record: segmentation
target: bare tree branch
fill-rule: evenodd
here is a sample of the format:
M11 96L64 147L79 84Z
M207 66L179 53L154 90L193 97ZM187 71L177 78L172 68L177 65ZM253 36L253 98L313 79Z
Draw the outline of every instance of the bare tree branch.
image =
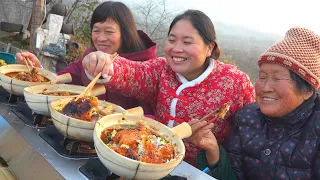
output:
M161 18L156 25L156 26L152 31L150 34L150 36L154 36L153 35L158 29L159 31L160 25L162 25L164 24L164 20L167 19L167 16L165 16L167 12L166 9L166 3L167 2L163 1L163 10L160 16Z
M133 2L133 12L135 16L137 27L147 33L153 41L157 42L158 46L157 45L158 56L162 56L163 54L163 45L167 36L167 30L169 26L169 21L174 18L173 17L176 11L173 10L168 8L169 7L167 2L169 2L166 0L142 0L144 1L139 1L139 3L135 2Z
M164 39L166 36L166 34L161 32L163 32L167 29L168 25L168 20L169 22L172 18L174 13L166 7L168 6L167 1L167 0L144 0L138 4L133 2L134 12L137 26L147 33L153 40L156 39Z
M70 23L72 15L77 8L79 3L81 2L81 0L78 0L74 1L74 2L71 7L67 13L66 18L66 23Z

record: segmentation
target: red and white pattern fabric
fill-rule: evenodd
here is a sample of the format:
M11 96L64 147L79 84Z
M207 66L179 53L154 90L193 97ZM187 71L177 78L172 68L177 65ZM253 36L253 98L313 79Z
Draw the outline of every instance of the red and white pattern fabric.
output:
M143 100L150 103L153 107L155 111L155 119L169 126L174 126L180 123L189 121L194 118L200 119L207 114L223 105L225 103L229 103L231 107L225 119L217 120L213 131L220 144L229 133L231 116L236 110L255 100L255 96L254 89L248 76L239 70L234 66L229 64L225 64L219 61L211 60L210 64L206 71L196 79L192 81L188 81L181 75L174 72L167 63L164 58L158 58L143 62L134 62L121 57L115 60L113 64L114 71L114 75L106 85L107 90L118 92L125 95ZM187 139L185 140L186 152L185 161L195 166L196 162L196 157L199 149L192 144Z
M320 80L320 36L309 30L305 28L300 28L296 27L290 29L286 34L284 39L275 44L269 48L266 52L262 54L258 62L259 67L263 62L274 63L282 65L293 71L313 86L316 90L319 88Z

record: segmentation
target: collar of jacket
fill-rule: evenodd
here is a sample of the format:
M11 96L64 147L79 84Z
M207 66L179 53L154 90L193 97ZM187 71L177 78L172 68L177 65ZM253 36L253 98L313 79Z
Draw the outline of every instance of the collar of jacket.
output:
M209 64L207 68L200 76L195 79L191 81L189 81L182 75L178 73L176 73L177 76L179 80L182 84L184 84L189 87L192 86L194 86L201 83L202 82L208 77L215 67L215 61L214 59L210 59L210 60Z
M283 117L278 118L274 118L265 116L266 123L272 126L273 127L282 127L289 130L297 130L301 128L309 118L309 117L312 113L315 105L315 100L317 96L317 95L315 92L310 98L300 105L294 110Z

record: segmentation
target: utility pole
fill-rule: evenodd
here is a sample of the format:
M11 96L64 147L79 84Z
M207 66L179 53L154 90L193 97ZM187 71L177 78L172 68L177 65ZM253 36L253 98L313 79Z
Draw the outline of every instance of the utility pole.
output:
M29 51L35 53L36 49L35 44L36 46L36 36L35 32L38 27L40 27L44 17L44 9L45 3L44 5L44 0L34 0L33 4L31 20L30 41L29 47Z

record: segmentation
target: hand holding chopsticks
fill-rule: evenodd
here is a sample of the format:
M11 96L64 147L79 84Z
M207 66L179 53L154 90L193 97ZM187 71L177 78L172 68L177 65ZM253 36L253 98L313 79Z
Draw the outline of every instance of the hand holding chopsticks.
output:
M211 112L199 120L195 119L193 119L187 123L191 126L192 132L192 136L190 137L190 141L196 146L206 151L206 156L207 162L209 165L213 165L217 163L219 159L219 148L217 140L215 136L212 131L212 129L214 126L213 121L220 118L224 118L230 107L230 105L226 103L219 108ZM207 122L208 123L202 122L204 121L210 117L210 116L214 116L215 117Z
M212 131L212 129L214 126L213 121L220 118L224 118L230 107L230 105L229 104L225 104L218 108L219 109L213 111L199 120L195 119L193 119L187 123L191 126L192 132L192 136L190 137L190 141L195 145L200 148L205 150L207 158L209 157L208 162L210 165L215 164L219 159L219 149L217 140ZM204 121L210 117L210 116L214 116L214 118L210 120L206 123L202 122Z
M102 74L102 72L100 72L88 85L83 92L79 95L77 97L75 100L76 101L80 98L87 95L92 89L101 76ZM111 58L111 62L112 62L119 56L116 52Z
M108 54L101 51L96 51L90 53L83 58L82 63L84 69L88 77L93 78L92 76L96 76L99 72L102 72L102 77L106 79L107 77L112 76L112 69L113 60L116 59L117 54L113 55L113 57L112 57Z
M17 63L18 64L22 64L27 65L27 61L29 62L28 66L39 68L42 67L40 63L40 61L37 57L37 56L32 53L31 53L27 51L23 52L22 53L21 49L19 53L16 53Z
M27 67L29 72L31 73L31 71L34 67L32 61L27 57L22 56L24 60L25 64ZM29 66L29 65L30 63L30 65L32 68L31 70ZM19 52L22 53L22 51Z

